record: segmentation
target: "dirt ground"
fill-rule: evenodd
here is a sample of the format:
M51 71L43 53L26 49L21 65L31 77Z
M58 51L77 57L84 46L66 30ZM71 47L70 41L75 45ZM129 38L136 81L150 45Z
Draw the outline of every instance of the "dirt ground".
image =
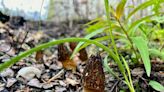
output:
M82 92L82 73L85 66L85 63L80 60L75 58L78 63L77 70L74 72L67 70L63 69L62 63L58 59L58 53L57 46L53 46L44 50L40 52L35 53L25 58L4 71L0 73L0 92ZM88 20L77 21L65 22L57 24L53 21L49 22L38 22L26 21L20 18L14 18L0 24L0 63L2 63L17 55L21 52L25 51L38 45L39 44L44 43L50 41L54 39L59 39L69 37L84 37L85 33L84 29L83 24L87 23ZM143 65L134 66L130 66L132 74L133 82L136 92L157 92L151 88L148 84L148 80L155 80L159 82L164 86L164 64L159 59L155 58L152 61L152 70L150 79L146 75ZM128 92L128 88L122 80L115 78L104 69L105 73L105 88L106 92L117 92L120 90L124 90L124 92ZM124 79L118 70L117 65L110 65L115 72L119 75L120 79ZM32 70L36 71L36 76L28 75L23 75L22 72L23 71L29 72ZM40 56L36 57L38 53L41 53ZM24 67L32 67L28 69ZM25 69L23 70L21 72L21 69ZM65 43L66 45L69 43ZM24 77L21 76L26 76Z

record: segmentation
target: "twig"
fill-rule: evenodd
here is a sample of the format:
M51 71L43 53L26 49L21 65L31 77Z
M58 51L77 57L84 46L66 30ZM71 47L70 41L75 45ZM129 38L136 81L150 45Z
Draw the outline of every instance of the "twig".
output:
M142 79L145 83L147 85L149 85L146 79L141 76L138 75L138 77Z
M113 92L114 89L119 82L119 80L116 82L115 82L113 86L109 92Z
M54 80L58 78L64 73L64 69L63 69L60 71L55 75L46 82L49 83Z
M25 41L29 32L30 31L27 31L24 38L20 44L21 45L20 48L19 48L17 53L19 53L21 49L22 45ZM18 40L17 39L17 41L18 41Z

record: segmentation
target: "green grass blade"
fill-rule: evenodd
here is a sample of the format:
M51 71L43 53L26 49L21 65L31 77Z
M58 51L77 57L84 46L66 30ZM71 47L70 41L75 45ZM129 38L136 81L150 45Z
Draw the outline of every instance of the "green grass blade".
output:
M133 37L132 40L135 45L138 49L139 51L144 64L145 69L148 77L150 77L151 68L151 64L150 61L148 48L147 44L147 40L146 42L142 37Z
M109 8L110 10L109 5L109 1L108 0L104 0L105 4L106 16L108 21L110 22L109 18L110 20L109 15L110 17L109 13L110 14Z
M143 3L138 6L131 12L130 13L127 18L126 20L127 20L133 15L135 15L133 14L140 10L142 10L148 7L149 6L153 5L155 2L153 0L149 0ZM163 3L164 1L164 0L160 0L159 3Z
M132 80L131 75L130 69L126 61L123 56L121 56L126 69L128 74L129 80L130 86L131 84L131 89L129 89L134 91L134 88Z
M109 36L105 36L98 38L94 39L94 41L96 41L100 42L101 41L105 41L109 40ZM77 51L78 52L82 49L88 46L89 44L90 46L90 43L86 43L82 45Z
M109 28L113 28L112 27L111 23L112 24L110 17L110 13L112 13L112 10L110 6L109 7L109 3L108 0L104 0L105 4L105 8L107 20L109 27ZM115 53L117 56L117 57L119 60L120 62L120 60L117 49L116 44L114 40L114 35L113 37L112 29L110 29L108 30L110 35L109 35L111 39L113 48L114 48ZM108 35L108 34L107 33L107 35ZM118 63L119 63L119 62L118 61Z
M104 63L103 63L106 70L110 73L115 77L119 79L119 78L113 71L109 66L108 63L108 57L107 55L104 59Z
M149 19L158 14L152 14L154 15L150 15L142 18L136 21L131 24L128 30L128 32L132 32L130 31L135 28L137 26L144 21Z
M99 18L96 18L90 21L83 25L83 27L88 26L89 26L94 23L103 19L101 17L97 17Z
M151 80L149 83L150 86L156 90L162 92L164 92L164 86L163 86L159 83L156 81Z
M59 40L56 40L42 44L35 47L31 49L21 53L17 56L12 58L9 60L1 64L0 65L0 72L9 67L18 62L22 59L35 52L49 47L52 46L66 42L80 42L80 41L94 44L99 47L106 51L107 51L107 52L111 58L112 57L115 61L119 61L119 60L113 52L107 47L100 43L96 41L90 40L83 38L79 38L73 37L75 38L67 38Z
M89 39L94 36L98 34L103 32L105 28L100 28L102 29L99 29L91 33L84 37L85 39ZM84 43L85 42L82 42L78 43L78 44L74 50L71 56L71 58L78 52L80 48Z

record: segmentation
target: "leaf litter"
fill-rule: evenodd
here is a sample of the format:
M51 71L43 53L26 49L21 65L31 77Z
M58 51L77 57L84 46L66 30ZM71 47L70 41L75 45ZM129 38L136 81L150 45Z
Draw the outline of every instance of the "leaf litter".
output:
M0 92L42 92L40 91L47 92L82 92L83 89L82 84L82 74L86 65L85 63L90 55L88 49L84 49L78 54L74 57L73 61L77 61L73 69L74 72L68 70L63 69L63 64L59 59L58 50L58 46L53 47L49 48L37 52L15 64L9 68L4 71L0 73ZM41 26L41 30L38 31L39 25L33 22L25 22L23 26L15 27L8 26L7 23L0 23L0 64L6 61L12 57L18 55L19 52L25 51L42 43L55 39L63 38L72 36L83 37L84 35L84 30L81 28L82 24L77 22L74 27L70 28L69 23L56 24L52 22L51 27L50 24L43 22L44 26ZM164 80L164 75L162 65L160 62L159 66L162 67L155 72L156 68L152 68L154 69L151 75L153 78L146 78L143 66L130 66L134 82L134 84L139 84L142 86L140 90L152 90L146 82L150 79L156 78L157 81ZM109 74L105 70L105 91L111 91L115 92L122 88L128 90L124 83L118 80ZM68 49L71 53L77 43L69 44L70 45L64 44ZM122 78L123 78L121 74L117 71L117 66L110 64L109 66L113 68L118 74ZM85 53L79 57L80 53ZM164 85L164 81L160 83ZM157 64L153 67L158 67ZM145 89L146 86L149 89ZM9 24L12 25L12 23ZM104 57L104 55L101 56Z

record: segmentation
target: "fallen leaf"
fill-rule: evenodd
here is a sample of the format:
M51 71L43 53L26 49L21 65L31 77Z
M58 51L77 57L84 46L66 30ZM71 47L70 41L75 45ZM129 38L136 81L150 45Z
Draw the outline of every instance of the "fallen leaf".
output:
M4 85L5 87L5 83L0 83L0 92L4 92L2 91L5 89Z
M38 79L35 78L31 80L27 83L27 85L38 88L42 88L43 85L40 83Z
M141 77L144 73L144 69L139 67L138 68L134 68L131 73L132 73L133 76L140 76Z
M37 41L41 39L44 35L45 34L41 31L39 31L37 32L32 35L33 39Z
M49 82L51 83L44 83L43 86L44 89L48 89L53 87L54 86L58 84L54 82Z
M4 29L0 28L0 33L5 33L7 31ZM1 25L0 24L0 26L1 26Z
M16 78L19 78L20 76L26 79L26 80L30 80L36 75L39 79L41 75L41 71L37 68L33 67L25 67L23 68L22 68L19 70L17 75Z
M76 82L78 81L68 78L66 78L66 83L68 84L72 84L70 85L75 86L80 83Z
M56 87L55 90L55 92L67 92L67 89L62 87Z
M57 70L62 69L62 66L58 66L55 64L53 64L49 66L50 69Z
M15 72L11 69L9 68L5 70L0 73L1 76L6 77L13 77L14 73Z
M67 86L65 82L61 81L59 81L59 84L65 87Z
M7 81L6 87L11 87L17 80L14 78L8 78Z

